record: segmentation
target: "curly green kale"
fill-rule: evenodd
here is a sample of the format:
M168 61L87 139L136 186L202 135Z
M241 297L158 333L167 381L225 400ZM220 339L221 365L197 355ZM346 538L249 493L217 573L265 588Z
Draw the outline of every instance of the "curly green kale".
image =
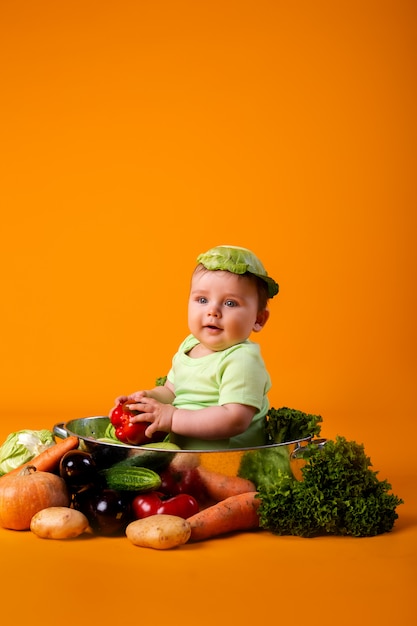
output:
M396 509L404 501L390 492L392 486L385 480L379 480L376 472L371 469L370 459L366 455L363 446L339 436L335 441L329 441L322 447L311 445L308 461L302 469L302 480L298 481L287 475L281 473L273 485L259 485L259 503L260 527L279 535L296 535L306 537L312 537L320 535L339 535L359 537L373 536L390 531L398 517Z
M319 415L308 414L299 410L284 407L278 409L270 408L267 414L265 426L267 441L269 443L280 443L294 441L311 436L316 436L320 434L321 429L322 417Z

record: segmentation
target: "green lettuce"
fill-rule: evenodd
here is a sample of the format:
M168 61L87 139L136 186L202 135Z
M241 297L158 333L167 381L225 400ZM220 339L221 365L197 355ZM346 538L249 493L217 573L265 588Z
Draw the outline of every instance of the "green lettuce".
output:
M322 447L311 445L308 462L302 469L302 480L297 480L287 474L278 473L274 481L259 486L259 503L260 527L278 535L295 535L305 537L313 537L321 535L340 535L358 537L370 537L390 531L398 517L396 510L403 500L391 492L391 485L385 480L379 480L377 473L371 469L372 464L362 445L338 436L334 441L329 441Z
M287 446L283 446L276 446L259 450L251 450L243 454L238 471L238 476L249 480L253 482L258 490L262 487L267 488L273 486L282 475L292 476L290 461L290 454Z
M45 429L39 430L32 430L27 429L18 431L9 434L0 448L0 475L5 474L14 469L31 460L41 452L50 446L55 445L55 441L53 433L49 430Z
M268 444L288 442L319 435L321 431L322 416L318 415L310 414L299 410L286 407L276 408L271 407L268 412L265 425L267 440Z

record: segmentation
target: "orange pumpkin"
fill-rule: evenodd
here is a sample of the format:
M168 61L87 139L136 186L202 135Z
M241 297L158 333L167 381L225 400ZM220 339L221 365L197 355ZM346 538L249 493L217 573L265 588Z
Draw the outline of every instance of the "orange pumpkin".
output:
M53 506L69 506L70 499L65 482L61 477L49 472L38 471L32 466L26 466L17 474L8 476L7 474L0 478L0 527L15 530L29 530L32 517L42 509Z

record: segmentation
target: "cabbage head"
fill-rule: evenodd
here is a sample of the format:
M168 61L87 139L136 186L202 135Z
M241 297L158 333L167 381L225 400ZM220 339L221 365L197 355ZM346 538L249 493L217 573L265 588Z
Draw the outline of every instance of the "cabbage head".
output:
M0 448L0 475L3 475L29 461L50 446L55 445L55 441L53 433L49 430L45 429L39 430L32 430L27 429L18 431L9 434Z

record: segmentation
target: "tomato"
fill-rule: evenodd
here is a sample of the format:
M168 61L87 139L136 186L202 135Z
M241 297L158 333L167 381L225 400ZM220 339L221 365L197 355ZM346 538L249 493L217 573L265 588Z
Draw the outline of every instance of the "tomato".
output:
M199 511L199 505L196 499L192 496L184 493L171 497L167 497L158 491L145 494L139 494L132 500L132 513L136 519L141 519L153 515L162 514L173 515L187 519Z

